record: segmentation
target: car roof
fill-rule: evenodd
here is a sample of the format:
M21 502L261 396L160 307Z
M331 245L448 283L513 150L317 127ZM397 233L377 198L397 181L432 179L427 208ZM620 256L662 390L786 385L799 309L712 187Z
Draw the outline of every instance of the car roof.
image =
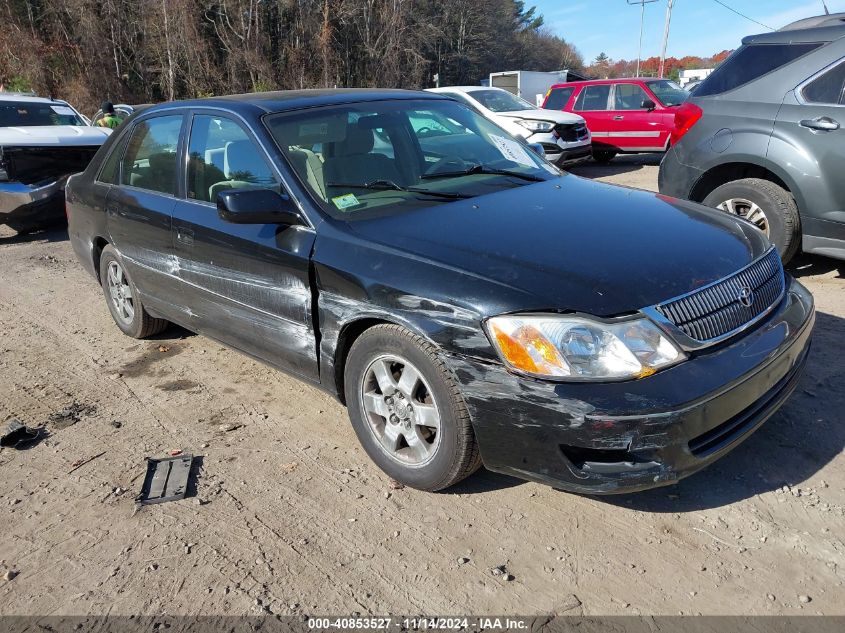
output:
M451 86L426 89L426 92L443 93L451 91L467 93L483 90L497 90L509 92L500 87L476 85L468 85L466 86Z
M58 99L53 99L35 96L35 95L28 93L0 92L0 101L10 101L30 103L43 103L67 105L66 101Z
M656 81L663 81L668 80L667 78L647 77L641 77L637 78L631 77L626 78L614 78L604 79L582 80L568 82L564 82L553 84L550 88L555 88L571 86L592 85L610 84L617 83L644 83Z
M754 44L779 44L825 42L835 41L845 36L845 13L835 13L835 14L815 16L796 21L785 26L777 31L744 37L742 41L743 45Z
M312 107L374 101L424 99L446 99L447 97L421 91L390 89L345 89L327 89L297 90L239 94L190 100L167 102L152 106L148 109L155 111L188 107L198 108L205 107L218 107L237 112L255 111L268 113L286 111Z

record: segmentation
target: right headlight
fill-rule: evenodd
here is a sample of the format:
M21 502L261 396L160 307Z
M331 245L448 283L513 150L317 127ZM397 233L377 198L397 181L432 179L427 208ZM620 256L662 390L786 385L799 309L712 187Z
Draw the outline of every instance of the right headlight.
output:
M516 123L532 132L549 132L555 127L554 123L546 121L530 119L517 119Z
M657 326L646 318L635 318L611 322L606 322L578 316L556 315L507 315L490 318L485 325L488 336L505 364L517 372L542 378L601 381L643 378L685 359L685 354L675 346Z

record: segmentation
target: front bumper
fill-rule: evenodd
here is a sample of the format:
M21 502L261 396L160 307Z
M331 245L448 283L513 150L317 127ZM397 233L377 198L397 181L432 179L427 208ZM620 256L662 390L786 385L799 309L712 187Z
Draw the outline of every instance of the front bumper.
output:
M563 140L554 132L544 132L531 134L526 140L530 143L538 143L542 145L547 159L551 162L559 165L587 159L591 157L592 153L592 140L588 133L586 138L575 141L568 142Z
M64 190L68 175L56 180L30 185L18 182L0 182L0 224L5 224L15 228L29 228L61 218L64 214Z
M697 471L732 450L777 411L796 386L809 351L814 315L812 295L798 283L788 277L787 292L779 307L751 331L645 379L615 383L556 383L525 379L508 373L503 367L464 358L452 359L469 408L485 466L489 469L579 493L598 494L630 492L670 484Z

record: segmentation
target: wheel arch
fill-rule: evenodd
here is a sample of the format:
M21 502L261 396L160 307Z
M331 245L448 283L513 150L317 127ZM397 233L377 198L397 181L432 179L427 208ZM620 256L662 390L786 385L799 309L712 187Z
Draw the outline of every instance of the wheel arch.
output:
M106 246L110 244L110 242L101 236L97 236L92 241L92 261L95 274L98 281L102 282L100 275L100 264L102 253Z
M704 201L708 194L724 184L738 180L749 178L756 178L769 181L781 187L793 196L800 210L802 205L796 194L796 187L787 174L774 165L768 165L746 160L739 160L713 166L703 174L695 183L690 193L690 200L700 203Z
M383 315L377 316L360 316L343 324L339 332L335 348L333 361L334 385L338 398L342 404L346 405L345 392L345 367L349 352L355 341L366 331L377 325L396 325L408 328L411 332L420 333L415 329L397 319L393 319Z

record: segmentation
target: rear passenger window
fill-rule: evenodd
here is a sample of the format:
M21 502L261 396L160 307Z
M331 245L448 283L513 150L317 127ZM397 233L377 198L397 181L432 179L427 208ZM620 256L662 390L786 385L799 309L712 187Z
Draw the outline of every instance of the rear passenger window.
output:
M796 44L754 44L741 47L710 74L695 91L695 97L719 94L732 90L761 77L779 68L820 47L823 43L800 43Z
M806 85L802 90L802 95L805 100L810 103L829 104L845 104L845 63L841 63L824 73Z
M199 201L214 202L218 193L227 189L248 189L263 188L278 189L278 183L272 171L263 157L260 149L241 127L231 120L223 117L206 115L196 115L193 120L189 149L188 182L188 197Z
M574 87L569 87L567 88L556 88L551 91L543 107L546 109L557 110L562 110L569 101L571 96L574 91Z
M618 84L615 86L614 101L614 110L640 110L644 109L642 106L643 101L650 98L639 85L633 84Z
M577 99L574 109L577 111L603 111L608 109L608 102L611 86L612 85L607 84L603 85L595 85L587 86L582 90Z
M119 166L121 157L126 144L126 139L124 138L114 145L110 153L105 160L97 177L97 181L107 184L119 184Z
M151 118L138 123L132 132L122 163L122 184L172 195L176 194L176 180L177 152L183 116L181 114Z

